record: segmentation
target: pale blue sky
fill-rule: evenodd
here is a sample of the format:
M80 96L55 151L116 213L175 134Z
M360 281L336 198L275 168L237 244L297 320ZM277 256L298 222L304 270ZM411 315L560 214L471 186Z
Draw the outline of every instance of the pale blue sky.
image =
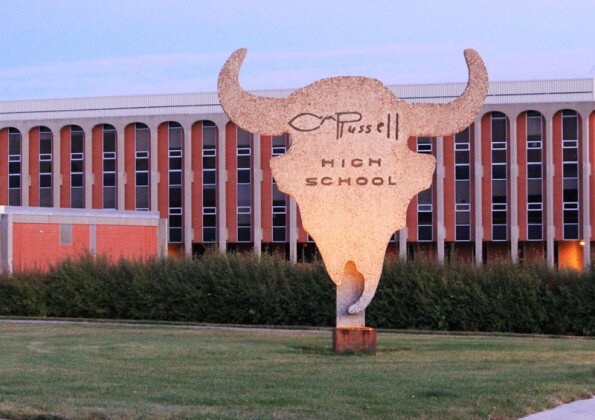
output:
M323 77L338 75L359 75L375 77L388 84L466 81L466 69L462 53L468 46L477 49L486 63L491 80L511 80L595 77L595 0L410 1L309 1L87 0L0 0L0 100L211 91L215 91L218 71L231 52L240 47L249 48L240 79L246 89L272 89L300 87Z

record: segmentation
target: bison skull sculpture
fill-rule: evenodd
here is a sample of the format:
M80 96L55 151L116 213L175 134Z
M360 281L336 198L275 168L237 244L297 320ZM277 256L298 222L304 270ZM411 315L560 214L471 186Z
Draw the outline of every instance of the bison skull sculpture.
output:
M432 156L415 153L407 147L408 136L441 136L453 134L469 126L479 111L487 92L488 83L486 68L475 50L465 50L465 56L469 70L468 86L459 98L447 104L408 103L398 98L378 80L362 77L334 77L320 80L295 91L288 98L270 98L253 95L241 89L238 79L239 69L247 52L244 48L233 53L221 70L218 85L220 103L231 120L245 130L262 135L290 134L292 141L287 153L271 160L272 173L280 190L294 197L298 203L304 228L316 242L330 277L337 286L337 326L358 326L364 324L364 311L374 296L381 274L386 248L393 233L405 226L407 205L417 193L430 187L436 162ZM356 284L340 294L344 282Z

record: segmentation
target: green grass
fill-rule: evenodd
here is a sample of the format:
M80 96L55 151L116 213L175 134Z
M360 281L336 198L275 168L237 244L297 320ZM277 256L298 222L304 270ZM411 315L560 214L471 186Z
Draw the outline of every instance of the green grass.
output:
M558 402L588 397L595 391L595 340L576 338L515 337L378 334L378 356L335 356L330 351L331 337L328 331L290 331L214 330L177 326L86 324L0 324L0 417L17 418L58 416L71 418L179 418L198 417L331 418L348 417L459 418L516 417L553 406Z

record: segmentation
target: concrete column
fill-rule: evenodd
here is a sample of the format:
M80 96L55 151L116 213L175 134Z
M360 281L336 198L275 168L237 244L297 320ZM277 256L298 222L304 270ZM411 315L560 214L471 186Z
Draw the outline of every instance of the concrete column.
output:
M261 248L263 234L262 229L262 223L261 196L263 176L261 166L261 139L260 135L254 134L253 137L253 146L252 150L253 154L253 163L254 167L253 174L254 189L253 216L254 223L253 232L254 253L259 256L261 255Z
M553 182L554 171L553 158L553 116L548 115L545 116L546 122L546 136L545 141L546 163L545 167L546 169L546 243L547 265L552 268L554 267L554 237L555 233L554 218L554 206L553 197L554 193Z
M399 232L399 255L400 259L405 260L407 260L407 241L408 229L405 225Z
M475 262L476 266L481 266L483 263L483 225L482 210L483 206L482 195L482 180L483 176L482 155L481 122L481 115L474 122L474 182L475 186L474 191L474 208L475 230L474 234L475 246Z
M509 210L510 218L511 252L511 258L514 263L518 262L519 248L519 237L518 214L518 173L517 138L517 119L516 115L508 116L510 123L510 212Z
M48 126L52 132L52 199L54 208L60 208L60 193L62 181L61 168L61 139L60 126Z
M193 237L192 220L192 184L194 180L194 177L192 169L192 158L191 125L189 124L183 126L184 137L183 142L183 209L184 237L184 250L186 256L192 256L192 241Z
M25 207L29 206L29 191L31 180L29 169L29 156L30 152L29 135L30 127L17 127L21 132L21 205Z
M158 189L159 177L160 175L158 171L158 124L149 127L150 133L150 163L149 161L150 169L150 211L158 211Z
M584 241L583 254L584 269L587 270L590 268L591 251L590 246L591 236L590 213L590 183L591 167L589 158L590 154L589 133L589 112L586 112L581 115L582 121L582 192L583 190L582 201L583 241Z
M226 252L227 236L226 209L227 176L226 161L226 121L216 122L218 131L217 160L217 209L219 226L218 233L219 248L220 252Z
M444 262L445 254L445 235L444 212L444 152L443 154L444 146L444 141L443 137L438 137L436 140L436 156L437 160L436 169L436 200L437 222L436 230L437 234L437 258L439 262Z
M120 126L116 126L117 140L117 160L116 177L117 189L116 187L117 195L117 210L125 210L125 183L126 179L125 168L125 125Z
M297 207L295 199L289 195L289 258L292 263L297 263L297 242L298 238L297 217Z
M88 209L92 208L92 189L94 181L94 176L92 170L92 160L93 156L92 149L92 126L80 126L83 130L84 134L84 207Z

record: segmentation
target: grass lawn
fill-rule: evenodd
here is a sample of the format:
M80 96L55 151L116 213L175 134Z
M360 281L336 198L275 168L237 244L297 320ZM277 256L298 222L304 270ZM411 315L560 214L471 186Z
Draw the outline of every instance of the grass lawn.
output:
M499 418L516 417L553 406L558 402L590 396L595 390L595 340L574 338L426 335L386 333L378 335L378 356L335 356L330 352L331 332L214 330L175 326L76 324L0 324L0 417L21 418L39 415L80 418L147 417L151 418L224 417L338 418L389 417L418 418Z

